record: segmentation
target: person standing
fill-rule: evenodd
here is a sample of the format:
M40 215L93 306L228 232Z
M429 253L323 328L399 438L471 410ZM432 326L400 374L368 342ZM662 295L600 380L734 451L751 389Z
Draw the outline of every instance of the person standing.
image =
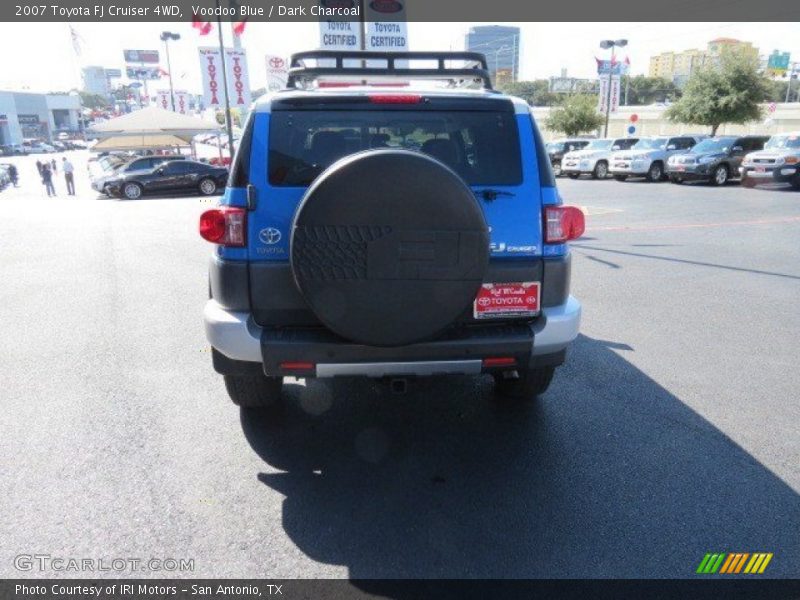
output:
M62 157L62 169L64 173L68 195L75 195L74 180L74 168L72 164L66 157Z
M44 164L42 168L42 181L46 188L47 193L48 197L56 196L56 194L52 179L52 172L48 164Z
M54 175L57 171L57 163L54 157L52 160L51 158L50 164L52 171L52 172Z
M18 187L18 172L16 166L13 164L9 164L8 171L9 177L14 187Z

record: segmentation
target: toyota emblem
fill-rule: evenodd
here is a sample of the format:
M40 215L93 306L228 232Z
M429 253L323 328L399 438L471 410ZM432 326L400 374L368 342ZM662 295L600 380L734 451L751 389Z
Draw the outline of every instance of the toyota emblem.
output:
M281 231L272 227L263 229L259 233L259 238L261 242L267 245L272 245L276 244L281 240L282 236Z

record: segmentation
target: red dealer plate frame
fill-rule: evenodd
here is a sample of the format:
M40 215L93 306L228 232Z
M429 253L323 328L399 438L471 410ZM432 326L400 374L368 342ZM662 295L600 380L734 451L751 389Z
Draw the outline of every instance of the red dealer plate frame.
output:
M488 283L482 285L473 303L473 317L477 320L497 318L522 318L536 316L540 311L540 282L515 282L513 283Z

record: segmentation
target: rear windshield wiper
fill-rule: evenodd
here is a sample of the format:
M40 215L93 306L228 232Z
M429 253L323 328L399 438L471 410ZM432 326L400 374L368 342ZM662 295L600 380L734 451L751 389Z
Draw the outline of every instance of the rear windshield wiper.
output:
M492 189L475 190L475 194L481 196L485 201L490 202L495 201L499 196L509 197L513 197L516 195L514 193L502 190Z

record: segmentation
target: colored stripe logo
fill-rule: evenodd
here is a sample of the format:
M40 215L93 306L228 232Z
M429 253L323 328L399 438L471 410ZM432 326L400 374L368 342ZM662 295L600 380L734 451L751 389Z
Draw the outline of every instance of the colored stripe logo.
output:
M697 568L696 573L701 574L762 574L765 570L772 559L774 553L706 553L700 564Z

